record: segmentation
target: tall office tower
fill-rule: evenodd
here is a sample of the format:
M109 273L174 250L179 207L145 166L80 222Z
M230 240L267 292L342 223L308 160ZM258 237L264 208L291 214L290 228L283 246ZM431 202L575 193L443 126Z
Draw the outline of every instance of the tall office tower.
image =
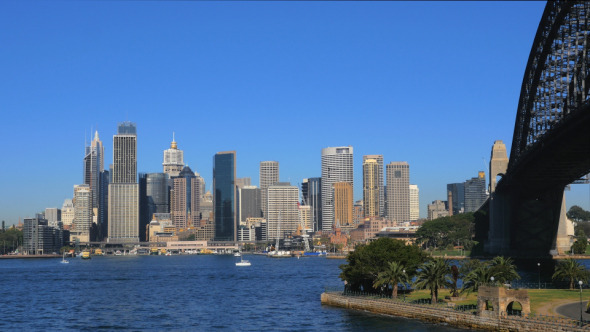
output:
M386 166L387 180L388 218L393 221L398 222L410 221L410 206L409 183L409 166L407 162L391 162Z
M298 209L299 211L299 222L302 228L304 234L307 232L312 232L313 230L313 226L311 218L311 207L307 205L299 205Z
M201 208L201 216L202 220L211 221L209 220L214 220L213 213L213 196L211 192L206 190L206 194L202 195Z
M322 216L322 230L330 232L333 230L334 218L334 205L333 192L334 194L333 184L339 182L349 182L354 189L353 178L353 147L350 146L346 147L330 147L322 149L321 164Z
M268 239L284 238L288 235L297 230L299 223L299 213L298 209L299 191L298 186L293 186L288 182L279 182L268 187L268 215L267 219L268 231Z
M465 212L474 212L478 210L483 204L487 198L486 188L485 183L485 172L481 171L478 174L478 176L468 180L464 183L465 193Z
M140 241L147 241L146 235L143 231L151 221L154 213L170 213L169 204L169 190L170 192L169 183L170 180L168 174L164 173L140 173L139 178L140 215Z
M311 216L312 229L314 232L322 229L322 219L321 178L317 177L313 178L303 179L302 188L303 205L309 205L311 210Z
M199 225L200 217L200 203L201 199L200 184L194 172L187 166L185 166L180 173L179 176L172 179L173 183L173 188L171 192L171 207L170 212L173 223L177 230L185 229L190 226L195 226Z
M279 182L279 163L276 161L261 161L260 164L260 175L259 177L260 181L261 197L263 203L262 205L263 217L267 219L267 206L268 202L267 195L267 190L269 186Z
M75 211L72 230L70 234L73 239L77 238L81 242L90 242L90 232L92 224L92 194L90 186L86 184L74 186L74 196L73 200L74 210Z
M179 175L184 166L183 151L178 149L174 137L173 133L173 140L171 143L170 149L164 150L163 168L163 172L169 175L170 178L175 177Z
M104 148L97 131L95 131L94 139L91 141L91 145L86 147L85 150L83 177L83 183L90 186L92 197L92 209L98 209L99 204L100 186L100 173L104 168ZM93 213L97 214L98 210L93 210Z
M419 219L419 189L417 185L412 185L412 183L409 187L410 203L410 221L415 221Z
M347 182L338 182L333 184L334 212L335 224L334 228L338 227L342 228L347 229L353 228L354 225L353 220L353 189L351 184Z
M235 183L236 175L236 151L229 151L227 152L219 152L214 156L213 165L213 205L215 224L215 241L226 241L237 242L237 214L236 187Z
M58 227L58 223L61 222L61 210L58 208L46 208L45 211L45 218L48 222L48 226L51 227Z
M71 226L74 219L75 215L74 207L72 199L65 199L63 204L62 207L62 218L61 220L63 224L65 229L70 229Z
M236 185L238 188L242 188L246 186L251 186L251 178L249 177L245 177L243 178L236 178Z
M464 183L452 183L447 185L447 193L450 192L452 199L452 215L454 215L465 212L465 190Z
M113 168L109 187L108 202L108 242L112 243L139 242L139 187L137 181L137 132L135 123L127 122L123 122L118 125L117 135L113 135Z
M239 189L239 218L240 224L244 224L248 218L262 218L261 190L255 186L245 186Z
M383 185L379 180L379 165L377 159L367 158L367 156L363 156L363 201L365 217L372 217L379 216L382 206L381 198Z
M376 160L378 166L377 177L377 181L379 189L379 212L378 216L385 216L386 212L386 207L385 209L386 202L385 197L384 174L384 170L383 155L364 155L363 158L363 165L367 159L372 159Z
M110 173L107 169L100 172L100 178L99 183L100 187L99 194L98 222L98 240L103 241L108 235L108 188L110 181Z

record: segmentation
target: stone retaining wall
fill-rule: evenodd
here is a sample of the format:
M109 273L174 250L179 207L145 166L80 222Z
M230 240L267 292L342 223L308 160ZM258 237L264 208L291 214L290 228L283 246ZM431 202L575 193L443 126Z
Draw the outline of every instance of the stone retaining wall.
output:
M396 301L390 299L370 298L362 296L345 296L340 293L321 293L321 303L325 305L333 306L356 310L368 311L374 313L398 316L426 321L433 323L446 323L456 327L470 329L478 329L498 331L533 331L537 332L546 331L590 331L590 326L581 327L569 323L565 320L555 319L554 321L533 319L515 316L511 316L502 318L480 317L470 312L464 312L428 305L421 305L404 302Z

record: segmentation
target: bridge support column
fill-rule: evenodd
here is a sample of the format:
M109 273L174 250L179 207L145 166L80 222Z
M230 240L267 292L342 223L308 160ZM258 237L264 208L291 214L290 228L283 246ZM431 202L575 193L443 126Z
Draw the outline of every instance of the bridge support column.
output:
M510 200L511 198L509 194L505 193L492 192L490 196L489 213L489 227L488 240L485 246L485 251L492 254L503 254L508 253L510 246L510 227L511 213L512 215Z
M567 219L566 213L565 192L562 201L557 234L556 238L554 242L553 248L559 255L563 255L571 249L573 236L574 236L574 226L571 220Z

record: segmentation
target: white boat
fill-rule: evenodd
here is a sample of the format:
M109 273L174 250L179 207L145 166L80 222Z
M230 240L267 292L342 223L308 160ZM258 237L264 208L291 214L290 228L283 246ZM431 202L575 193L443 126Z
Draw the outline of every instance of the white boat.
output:
M119 250L116 250L115 254L113 255L117 256L121 256L122 254L123 253Z
M240 261L235 263L236 266L251 266L251 263L247 260L243 260L243 259L240 255Z
M235 252L234 255L234 257L241 257L241 253L239 252Z
M68 264L69 262L69 261L65 259L65 253L64 251L62 261L60 263L64 264Z

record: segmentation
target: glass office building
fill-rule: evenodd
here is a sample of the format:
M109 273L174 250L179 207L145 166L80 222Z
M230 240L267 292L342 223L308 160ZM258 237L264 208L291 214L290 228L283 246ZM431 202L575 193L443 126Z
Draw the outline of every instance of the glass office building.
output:
M213 167L213 197L215 228L215 241L226 241L237 242L236 211L236 188L235 184L236 174L236 151L230 151L228 152L219 152L214 156Z

